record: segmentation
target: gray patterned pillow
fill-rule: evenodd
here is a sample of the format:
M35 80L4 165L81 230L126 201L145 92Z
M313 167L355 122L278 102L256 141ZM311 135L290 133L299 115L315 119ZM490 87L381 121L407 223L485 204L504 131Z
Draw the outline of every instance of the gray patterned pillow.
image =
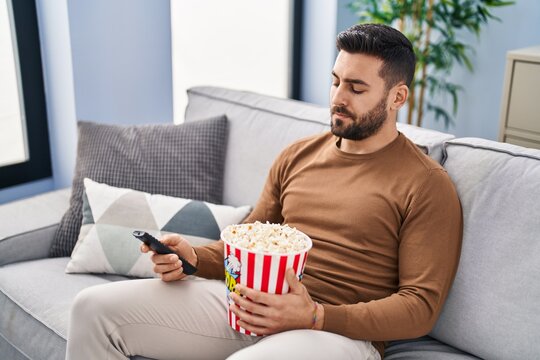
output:
M114 186L127 188L157 194L186 198L220 204L222 200L223 174L227 139L227 120L225 116L177 125L136 125L130 126L99 124L88 122L79 122L78 127L79 135L76 165L69 208L64 215L56 232L50 252L53 257L70 255L77 240L82 220L82 209L83 181L85 177Z

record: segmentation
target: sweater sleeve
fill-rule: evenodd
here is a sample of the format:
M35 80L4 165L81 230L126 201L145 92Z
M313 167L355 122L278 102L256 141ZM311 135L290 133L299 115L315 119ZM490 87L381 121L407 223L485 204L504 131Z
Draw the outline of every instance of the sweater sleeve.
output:
M280 179L282 172L282 167L285 151L275 161L271 168L261 195L255 207L248 217L244 221L244 223L251 223L256 221L278 223L282 223L280 192ZM194 247L198 260L197 271L196 276L212 279L224 279L224 245L222 240L205 246Z
M224 279L224 245L222 240L220 240L205 246L194 247L195 252L197 255L197 269L196 276L211 279Z
M427 334L435 324L448 293L457 269L461 247L462 227L462 216L460 203L453 184L444 170L435 169L430 171L427 179L411 202L400 230L398 257L399 261L399 278L398 291L388 297L363 303L347 305L323 305L325 312L324 330L340 334L351 338L375 341L395 340L418 337Z

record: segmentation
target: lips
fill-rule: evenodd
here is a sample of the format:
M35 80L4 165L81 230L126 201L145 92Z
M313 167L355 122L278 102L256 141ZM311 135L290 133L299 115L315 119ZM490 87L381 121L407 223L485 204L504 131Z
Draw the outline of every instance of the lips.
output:
M333 115L339 118L354 118L354 114L349 111L345 106L333 106L331 110L332 115Z
M353 121L354 118L348 114L346 113L338 112L334 112L332 118L333 116L333 121L340 126L345 122L346 123Z
M351 118L351 116L347 114L343 113L335 112L337 113L334 113L335 116L341 118Z

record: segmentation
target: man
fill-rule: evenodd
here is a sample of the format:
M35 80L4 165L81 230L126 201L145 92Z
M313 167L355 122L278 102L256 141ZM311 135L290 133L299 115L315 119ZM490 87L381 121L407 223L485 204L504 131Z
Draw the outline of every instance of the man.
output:
M418 337L429 332L438 317L456 271L460 251L462 226L461 209L454 187L443 168L425 155L396 128L397 112L406 102L416 66L412 45L400 32L386 25L355 25L337 36L338 53L332 73L331 104L331 132L298 141L283 151L272 167L257 206L245 222L264 221L289 224L308 234L313 241L302 282L298 281L291 270L286 273L292 291L284 295L265 294L242 286L237 287L242 296L235 296L231 310L241 319L239 325L265 337L261 339L239 334L229 327L225 316L226 302L221 281L175 281L184 277L177 255L152 255L156 270L163 281L145 280L117 283L85 289L78 297L73 308L68 337L68 359L109 358L122 359L135 354L157 358L200 358L261 359L294 358L379 359L384 355L384 341ZM178 235L168 235L161 240L200 269L196 275L211 279L223 279L223 242L194 249Z

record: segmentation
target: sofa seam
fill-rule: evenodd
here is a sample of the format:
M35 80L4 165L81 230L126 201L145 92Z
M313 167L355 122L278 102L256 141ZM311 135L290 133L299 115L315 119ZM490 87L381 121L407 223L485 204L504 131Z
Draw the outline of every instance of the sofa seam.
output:
M508 150L503 149L499 149L487 146L470 144L454 140L447 141L443 145L445 153L448 146L453 145L463 146L475 149L487 150L501 153L509 155L516 157L521 157L528 158L534 160L540 160L540 157L535 156L533 155L516 153Z
M15 345L0 332L0 337L1 337L10 345L15 349L21 354L28 359L33 359L29 356L17 346Z
M13 298L13 297L6 293L6 292L3 287L0 287L0 292L5 295L7 299L8 299L17 306L37 321L42 324L48 329L59 336L64 340L66 340L66 338L61 334L50 326L27 308L14 299Z
M216 100L245 107L253 110L257 110L271 114L277 115L296 120L306 122L318 124L324 126L328 126L323 123L313 120L292 116L287 114L274 111L235 101L223 98L215 95L211 95L196 91L192 90L189 90L188 93L193 93L193 94ZM280 100L297 101L292 99L283 99L274 97L275 100ZM325 109L322 106L321 109Z

